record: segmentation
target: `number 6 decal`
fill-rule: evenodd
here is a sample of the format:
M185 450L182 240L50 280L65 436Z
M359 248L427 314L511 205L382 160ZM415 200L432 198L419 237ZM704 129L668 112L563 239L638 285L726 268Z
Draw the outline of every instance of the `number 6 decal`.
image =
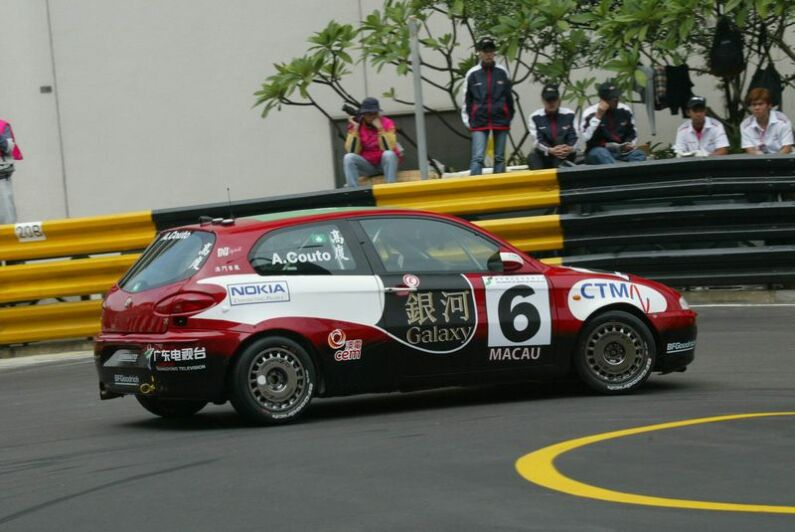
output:
M501 331L504 337L510 341L516 343L524 342L535 336L541 326L541 319L537 309L532 303L524 301L514 304L514 300L518 298L525 298L535 294L534 289L526 285L518 285L506 290L500 298L498 306L498 315ZM527 326L517 329L516 320L519 316L527 319Z
M483 278L486 292L488 327L488 343L489 347L524 345L549 345L551 341L551 327L548 284L542 275L524 276L488 276Z

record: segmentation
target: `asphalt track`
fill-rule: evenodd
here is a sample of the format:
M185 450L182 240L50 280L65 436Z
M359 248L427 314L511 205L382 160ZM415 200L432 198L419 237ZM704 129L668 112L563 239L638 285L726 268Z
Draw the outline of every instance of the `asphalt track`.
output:
M92 361L85 357L25 366L0 361L0 531L95 530L131 531L350 530L724 531L795 531L795 514L688 509L611 502L567 494L529 482L517 471L517 461L529 453L582 437L657 424L732 414L795 412L795 307L789 306L700 308L698 358L687 373L653 377L641 393L619 397L596 397L575 384L456 389L315 401L302 423L273 429L244 426L229 405L209 407L193 419L176 422L154 418L130 398L99 402ZM795 415L728 419L607 438L557 456L553 471L592 488L659 498L795 508Z

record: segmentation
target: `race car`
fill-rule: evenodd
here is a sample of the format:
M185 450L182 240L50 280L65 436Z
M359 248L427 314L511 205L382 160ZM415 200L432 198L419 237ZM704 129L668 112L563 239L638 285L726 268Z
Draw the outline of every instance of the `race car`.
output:
M347 208L284 213L237 219L217 219L161 232L104 299L101 334L94 341L101 399L133 394L143 407L160 417L192 416L208 403L231 403L241 415L258 424L291 422L309 407L311 398L577 376L595 391L608 395L638 390L652 372L683 371L695 356L696 314L678 292L661 284L631 275L546 265L472 223L450 216L412 210Z

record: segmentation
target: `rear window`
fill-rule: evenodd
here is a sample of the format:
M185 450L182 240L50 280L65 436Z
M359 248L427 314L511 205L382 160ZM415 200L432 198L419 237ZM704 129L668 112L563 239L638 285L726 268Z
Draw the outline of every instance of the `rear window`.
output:
M163 286L186 280L199 271L209 256L215 241L215 235L209 232L201 231L179 230L165 232L147 248L139 259L122 279L119 284L121 288L128 292L138 292Z

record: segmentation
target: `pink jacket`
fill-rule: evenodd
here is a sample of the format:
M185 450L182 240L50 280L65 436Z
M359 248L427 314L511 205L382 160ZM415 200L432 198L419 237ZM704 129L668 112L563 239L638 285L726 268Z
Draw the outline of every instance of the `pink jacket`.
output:
M19 148L16 144L16 140L12 131L10 123L0 119L0 135L5 131L7 126L10 133L11 137L14 142L14 146L12 152L12 156L14 160L22 160L23 158L22 154Z
M387 117L381 116L380 119L383 129L383 133L379 135L379 131L363 122L358 127L358 135L353 132L353 129L349 124L348 129L348 136L345 143L346 151L359 154L372 165L377 166L381 163L381 157L383 152L387 150L392 150L401 159L403 155L402 150L396 139L396 130L394 122Z

